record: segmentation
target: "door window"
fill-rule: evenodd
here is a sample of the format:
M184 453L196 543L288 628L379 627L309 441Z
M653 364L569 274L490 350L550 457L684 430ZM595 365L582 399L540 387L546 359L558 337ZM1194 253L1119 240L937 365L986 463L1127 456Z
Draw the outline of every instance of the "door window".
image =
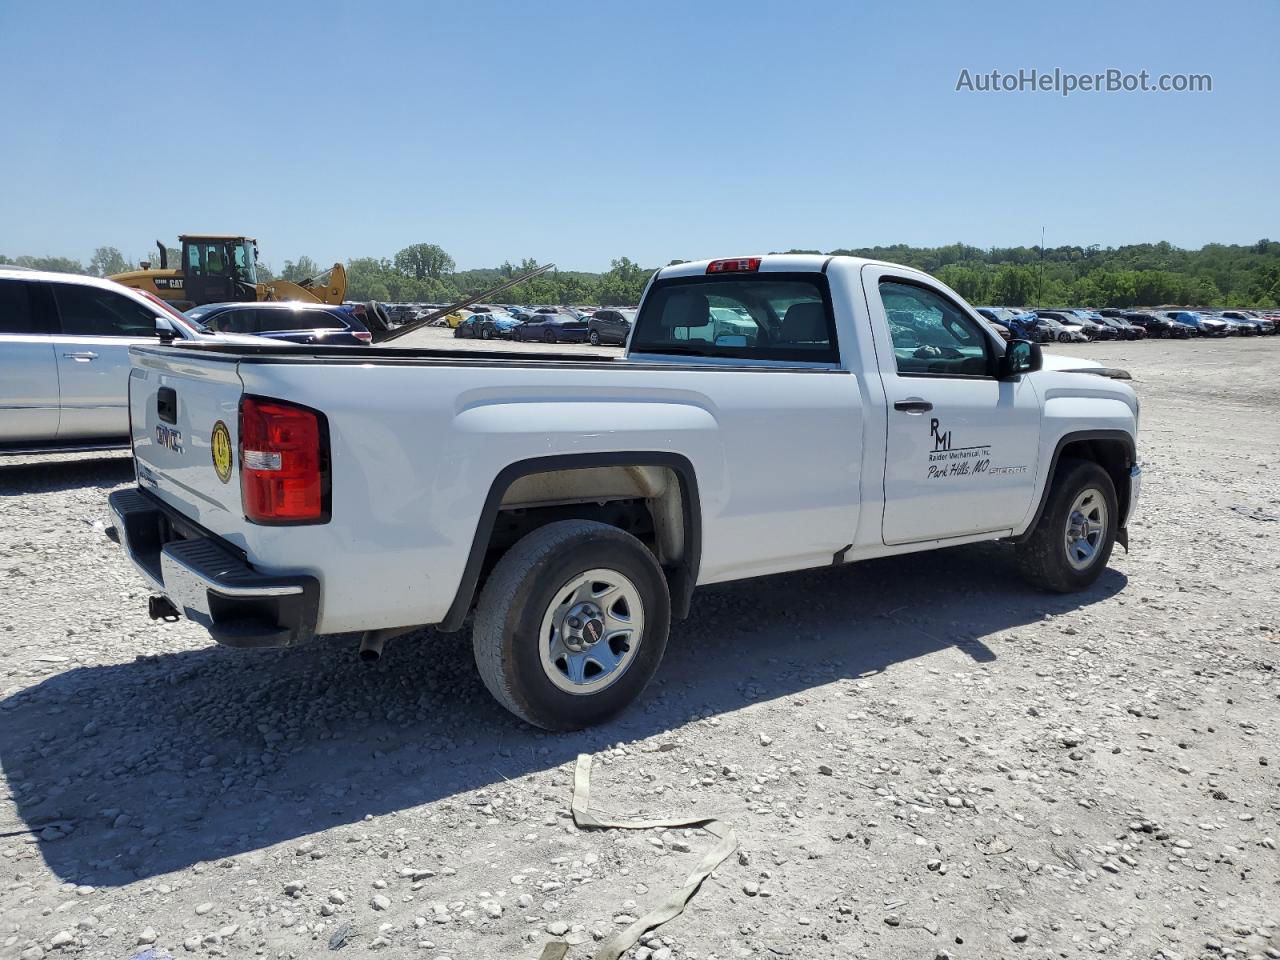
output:
M879 289L892 340L897 368L900 375L949 376L989 376L991 344L982 327L955 303L930 289L912 284L885 279L880 282Z
M89 336L151 337L156 335L156 316L144 306L122 295L92 286L72 284L54 284L54 290L61 321L61 330L64 335Z
M39 334L47 332L37 318L31 304L31 286L27 281L4 279L0 281L0 334Z
M193 242L187 245L188 267L188 272L196 276L223 277L229 273L225 247L222 243L197 243Z

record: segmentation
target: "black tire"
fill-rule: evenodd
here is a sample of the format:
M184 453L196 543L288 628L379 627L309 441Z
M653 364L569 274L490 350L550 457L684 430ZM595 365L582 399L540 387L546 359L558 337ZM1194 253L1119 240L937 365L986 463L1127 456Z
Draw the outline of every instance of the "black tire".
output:
M1057 338L1059 342L1066 343L1071 341L1071 337L1069 333L1064 331L1059 333Z
M543 336L544 342L552 344L557 343L556 333L549 329L544 331Z
M492 328L488 327L483 327L481 333L481 338L485 340L490 340L493 336L493 332Z
M592 346L599 346L602 342L598 331L592 330L589 334L589 340Z
M521 719L543 729L567 731L598 724L618 714L637 698L656 672L665 650L670 624L670 602L666 580L653 554L636 538L618 528L592 521L568 520L548 524L523 537L499 560L482 591L473 626L473 650L480 677L497 702ZM543 617L562 589L581 573L599 568L619 571L637 588L643 608L644 624L639 649L615 680L595 693L575 694L562 690L551 681L542 665L540 633Z
M1016 558L1021 575L1032 584L1053 592L1066 593L1084 590L1095 582L1107 565L1115 540L1119 518L1117 497L1111 478L1103 468L1093 461L1065 458L1059 462L1043 513L1028 538L1016 547ZM1106 513L1103 533L1087 566L1079 568L1069 562L1066 541L1072 507L1079 496L1092 489L1101 497Z

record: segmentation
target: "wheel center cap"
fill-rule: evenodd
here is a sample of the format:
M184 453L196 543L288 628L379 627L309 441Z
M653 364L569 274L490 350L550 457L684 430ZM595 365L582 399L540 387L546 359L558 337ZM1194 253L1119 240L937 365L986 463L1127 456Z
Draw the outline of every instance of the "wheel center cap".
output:
M604 626L600 609L593 604L586 603L577 605L569 611L565 618L562 629L563 641L568 648L579 652L593 646L601 640Z

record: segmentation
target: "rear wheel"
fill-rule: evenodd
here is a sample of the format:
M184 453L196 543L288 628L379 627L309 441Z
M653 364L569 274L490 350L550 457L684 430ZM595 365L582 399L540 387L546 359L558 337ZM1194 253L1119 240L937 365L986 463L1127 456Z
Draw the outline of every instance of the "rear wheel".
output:
M1016 547L1016 556L1020 571L1029 582L1045 589L1064 593L1082 590L1094 583L1108 562L1114 543L1119 521L1118 505L1114 486L1108 473L1095 462L1071 458L1060 462L1043 512L1029 538Z
M492 339L493 335L493 331L491 327L483 327L481 334L482 339L487 340Z
M617 528L593 521L569 520L548 524L523 537L499 560L482 593L475 616L473 647L478 670L487 689L505 708L532 725L554 730L572 730L603 722L628 706L651 680L664 654L670 622L670 603L665 576L653 555L638 539Z
M1064 343L1071 342L1071 337L1069 333L1065 331L1058 334L1058 341Z
M592 346L599 346L602 342L598 331L592 329L589 334L589 340Z
M554 344L556 341L556 335L554 331L547 329L549 330L544 331L543 338L544 342Z

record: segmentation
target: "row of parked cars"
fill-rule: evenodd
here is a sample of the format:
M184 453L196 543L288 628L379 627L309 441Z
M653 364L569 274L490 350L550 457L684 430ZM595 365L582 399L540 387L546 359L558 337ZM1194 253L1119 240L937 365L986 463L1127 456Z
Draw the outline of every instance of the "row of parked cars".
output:
M1013 337L1041 342L1081 342L1097 340L1137 340L1149 337L1186 339L1198 336L1240 336L1273 335L1280 333L1280 313L1267 314L1248 310L1204 311L1179 309L1128 311L1115 308L1105 308L1097 311L1081 308L1034 309L986 306L976 308L983 316Z
M454 328L454 335L459 338L498 339L558 343L625 344L634 318L634 310L604 309L591 311L568 308L540 307L536 308L480 306L462 316Z

